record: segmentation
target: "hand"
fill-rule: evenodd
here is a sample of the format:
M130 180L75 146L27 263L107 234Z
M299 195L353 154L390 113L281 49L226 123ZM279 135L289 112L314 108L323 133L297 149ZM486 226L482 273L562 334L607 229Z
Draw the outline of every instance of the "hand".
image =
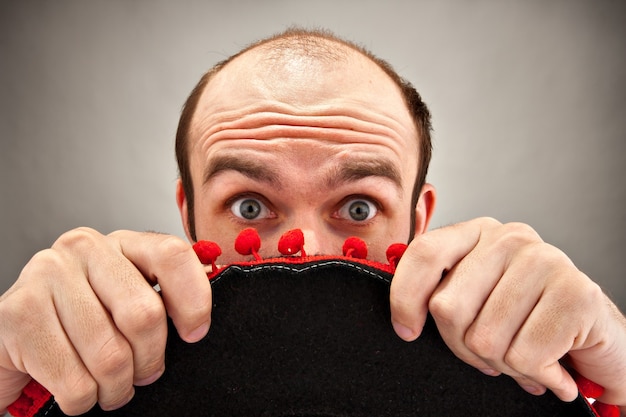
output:
M508 374L530 393L541 394L548 388L564 401L574 400L578 391L573 379L559 362L564 356L583 376L607 388L601 401L626 406L626 319L591 280L576 268L562 252L541 240L535 231L523 224L501 224L492 219L477 219L417 236L407 249L397 268L391 287L390 298L393 324L397 334L408 341L418 338L429 310L445 342L460 359L489 375Z
M0 299L0 413L20 395L22 389L32 377L48 389L66 414L79 414L87 411L97 402L105 409L119 408L134 396L133 385L146 385L157 379L164 372L164 354L167 335L166 310L184 341L194 342L206 335L210 321L211 291L204 269L190 245L177 237L152 233L121 231L104 236L93 230L81 228L69 232L60 237L51 248L38 253L25 267L16 283ZM161 297L152 287L158 283L161 289Z

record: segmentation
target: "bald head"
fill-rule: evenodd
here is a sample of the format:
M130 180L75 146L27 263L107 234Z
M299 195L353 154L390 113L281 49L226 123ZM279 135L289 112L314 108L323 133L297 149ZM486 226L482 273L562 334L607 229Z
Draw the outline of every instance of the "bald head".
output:
M364 99L364 103L380 102L380 113L393 112L404 111L408 119L412 120L413 131L406 134L412 136L415 152L419 153L419 164L415 184L415 201L425 180L431 153L430 130L430 114L415 89L395 73L388 64L357 45L339 38L328 32L292 29L253 44L224 61L219 63L205 74L192 92L184 106L178 129L176 146L180 175L189 203L189 225L193 236L193 185L190 173L190 148L192 140L208 128L212 115L226 108L230 102L237 100L240 105L254 106L260 99L288 105L295 109L304 108L308 111L317 107L331 106L334 99L340 100L350 96L353 91L360 91L359 99ZM372 97L362 97L368 94Z
M240 76L239 82L244 83L255 82L257 88L264 89L266 94L272 94L279 100L297 105L301 102L315 100L315 92L329 88L331 83L330 77L339 72L362 64L364 57L345 45L334 40L309 36L296 36L285 38L279 38L257 46L245 52L229 63L215 78Z

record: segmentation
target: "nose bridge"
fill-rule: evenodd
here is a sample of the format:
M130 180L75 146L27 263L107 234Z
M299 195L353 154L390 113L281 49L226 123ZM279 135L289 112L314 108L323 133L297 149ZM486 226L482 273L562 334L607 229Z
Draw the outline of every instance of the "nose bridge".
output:
M293 222L290 223L291 229L299 229L303 232L304 238L304 249L308 255L327 254L332 254L334 249L334 240L331 232L320 215L313 210L309 210L304 213L300 213L299 215L294 217Z
M312 228L302 228L304 236L304 248L307 254L311 255L330 254L331 248L324 242L328 242L326 238L325 240L319 230Z

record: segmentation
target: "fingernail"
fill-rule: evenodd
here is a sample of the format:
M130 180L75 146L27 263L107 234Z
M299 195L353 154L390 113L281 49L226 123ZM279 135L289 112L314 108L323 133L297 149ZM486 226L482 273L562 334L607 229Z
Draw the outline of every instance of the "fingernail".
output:
M392 322L392 323L394 330L399 337L406 341L410 341L414 340L417 336L415 332L411 329L401 324L396 322Z
M205 337L208 332L209 328L209 323L205 323L200 326L188 334L186 338L186 341L191 343L196 342L200 340Z
M152 375L148 377L134 382L134 385L139 386L145 386L149 385L153 383L161 377L164 372L165 369L163 365L163 367L159 369L160 370L156 372Z
M488 376L496 376L500 375L500 372L495 370L491 368L483 368L478 370Z
M542 395L545 393L546 389L545 387L541 387L533 385L522 385L521 387L527 392L534 395Z

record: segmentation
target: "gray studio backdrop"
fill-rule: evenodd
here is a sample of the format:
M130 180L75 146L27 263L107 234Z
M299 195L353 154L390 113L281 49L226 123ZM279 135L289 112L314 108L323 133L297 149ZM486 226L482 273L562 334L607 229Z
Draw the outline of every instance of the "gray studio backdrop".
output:
M198 78L208 67L256 39L297 24L309 27L323 26L359 42L391 62L398 71L414 83L434 113L435 154L429 180L438 187L440 198L433 227L483 215L530 223L549 242L563 248L581 269L600 283L624 309L626 305L624 262L626 255L626 23L624 1L320 1L108 1L1 1L0 6L0 260L0 293L10 286L32 254L50 245L64 231L79 226L90 226L106 233L117 229L156 230L183 236L174 196L176 170L172 145L181 105Z

